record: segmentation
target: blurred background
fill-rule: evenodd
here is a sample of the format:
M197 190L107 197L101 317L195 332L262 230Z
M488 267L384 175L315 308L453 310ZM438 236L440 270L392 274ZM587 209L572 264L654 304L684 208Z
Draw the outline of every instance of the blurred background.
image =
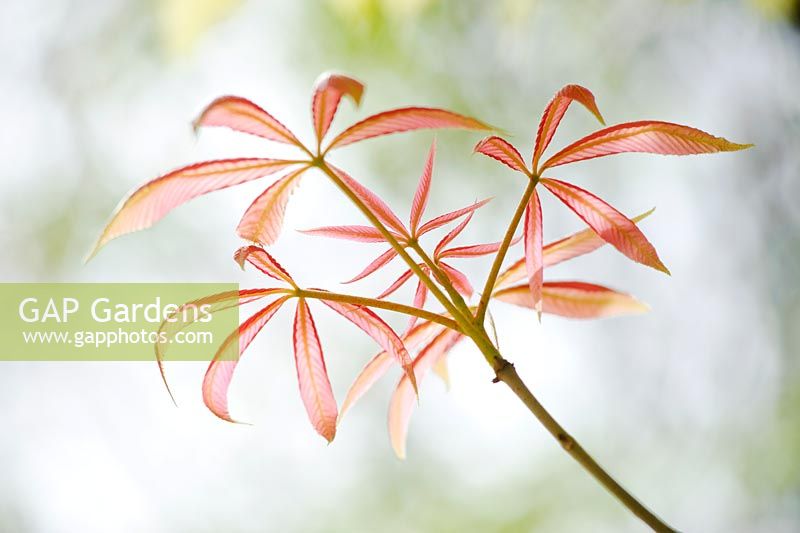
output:
M523 154L529 153L540 113L552 94L566 82L587 85L609 123L649 118L686 123L756 148L733 154L680 158L628 155L561 167L552 174L588 188L630 215L658 207L642 227L672 272L672 278L633 264L610 248L546 272L546 279L582 279L629 291L653 306L649 315L588 323L545 316L542 326L524 309L494 306L502 350L557 419L622 483L672 525L684 531L800 531L800 179L800 7L797 0L553 1L327 0L300 2L217 0L4 1L0 6L0 159L1 281L231 281L258 287L265 281L231 262L238 216L266 184L259 181L198 199L174 212L152 229L115 240L85 267L81 261L119 199L134 186L173 167L207 158L281 153L264 140L224 131L191 132L190 120L218 94L238 94L258 102L306 140L310 137L309 101L312 83L321 71L342 70L368 85L361 111L343 102L334 131L369 112L410 104L443 106L481 118L508 131ZM231 392L231 413L254 426L227 425L206 411L199 396L204 363L172 364L167 371L181 408L172 407L153 363L4 363L0 371L0 531L389 531L642 531L644 527L573 462L504 387L490 384L491 373L475 349L463 343L450 356L450 390L434 377L425 382L410 431L407 461L396 460L386 437L385 410L398 374L386 377L349 413L330 447L312 431L299 398L289 342L290 312L284 311L266 328L239 367ZM336 289L383 248L309 238L293 230L327 224L361 223L361 219L320 175L309 174L289 206L286 231L273 252L301 283ZM461 239L462 244L499 240L524 185L519 176L491 160L470 154L475 134L441 132L429 215L493 196ZM335 154L333 159L387 199L404 219L433 133L421 132L365 142ZM361 333L314 306L337 398L376 349ZM548 241L582 228L577 219L551 198L543 198ZM590 115L577 107L568 114L553 144L559 146L596 128ZM401 272L396 265L353 289L372 296ZM460 264L475 281L486 276L488 260Z

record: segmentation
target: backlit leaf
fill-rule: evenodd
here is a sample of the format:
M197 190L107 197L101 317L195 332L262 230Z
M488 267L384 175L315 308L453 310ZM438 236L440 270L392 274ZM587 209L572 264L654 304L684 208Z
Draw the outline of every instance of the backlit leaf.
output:
M342 147L363 140L384 135L422 129L454 128L472 130L491 130L491 127L473 118L442 109L419 107L406 107L392 110L376 114L368 117L348 128L337 136L331 143L328 149Z
M643 313L649 310L647 306L629 295L622 293L597 285L582 282L569 281L565 282L544 282L543 287L543 312L570 318L586 319L618 316ZM528 308L533 308L533 300L527 283L502 289L494 293L493 297L501 301Z
M669 274L669 272L659 258L655 249L633 222L611 206L592 194L576 186L557 180L543 178L540 182L581 218L602 238L632 260Z
M436 147L435 140L431 145L424 169L417 187L412 205L409 228L412 236L416 236L420 221L428 202Z
M302 167L277 180L252 202L244 214L236 230L238 235L244 239L266 245L274 244L281 232L287 203L300 181L300 177L308 168Z
M352 78L346 76L334 74L324 74L316 81L312 102L312 115L317 138L320 142L327 132L335 115L342 97L346 95L350 97L357 107L360 103L364 88L363 84Z
M602 129L571 144L554 155L543 164L542 170L560 165L593 158L628 152L641 152L668 155L683 155L735 151L745 149L753 146L748 144L738 144L691 127L667 122L655 121L641 121L621 124Z
M323 353L313 318L305 300L301 298L298 302L293 331L293 339L296 368L301 397L309 418L315 430L329 442L333 440L336 432L337 406L328 376Z
M544 264L543 263L543 240L542 213L538 193L534 189L525 212L524 234L525 261L529 287L533 301L533 306L537 313L542 314L542 289Z
M300 146L301 144L291 131L285 126L260 107L247 99L235 96L223 96L210 103L194 122L195 129L208 126L225 127L238 131L262 137L273 141Z
M512 169L523 173L527 175L529 173L522 157L514 146L498 136L491 136L479 142L474 148L474 152L479 152L505 164Z
M174 208L198 196L273 174L296 164L296 161L279 160L262 158L238 158L197 163L183 167L150 181L133 191L120 203L88 256L87 260L94 256L101 247L116 237L152 226Z
M280 281L284 281L294 287L295 285L294 280L272 256L261 247L251 245L242 247L235 252L234 259L241 268L244 268L244 263L248 262L262 272L275 279Z

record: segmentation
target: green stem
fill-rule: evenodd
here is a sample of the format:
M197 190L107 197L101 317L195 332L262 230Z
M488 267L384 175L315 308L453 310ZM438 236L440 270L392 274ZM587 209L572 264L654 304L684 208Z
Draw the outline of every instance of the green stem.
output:
M460 331L458 324L453 320L436 313L410 306L393 302L365 297L330 292L321 290L311 289L296 289L295 294L300 297L348 303L361 306L377 308L417 317L421 319L437 323L456 331Z
M529 182L522 196L502 241L494 260L482 292L475 317L475 323L479 325L483 324L490 299L498 276L509 247L531 197L539 180L538 175L534 175L529 178Z
M526 406L569 455L574 459L629 510L656 532L672 532L676 531L667 524L646 507L624 488L593 459L583 448L550 414L535 397L518 375L513 365L498 355L497 359L499 366L495 368L496 377L495 381L503 381Z
M417 240L412 240L409 244L414 251L416 252L431 271L436 279L448 294L452 302L467 316L473 316L462 296L455 288L442 270L420 245Z

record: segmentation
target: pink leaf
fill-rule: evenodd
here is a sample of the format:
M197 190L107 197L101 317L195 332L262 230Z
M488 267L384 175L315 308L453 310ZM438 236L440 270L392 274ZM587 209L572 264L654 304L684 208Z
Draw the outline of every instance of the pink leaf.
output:
M364 88L363 84L352 78L346 76L333 74L324 74L316 81L312 104L312 113L315 131L317 139L321 141L327 132L336 113L342 97L346 95L350 97L357 107L360 103Z
M393 248L386 251L373 261L363 270L353 278L342 283L349 284L358 281L370 275L380 268L388 263L397 256L397 252Z
M412 236L416 236L420 221L428 202L436 147L435 140L431 146L423 172L420 178L413 202L410 217L410 231Z
M403 459L406 454L406 440L409 422L415 406L415 390L408 376L404 375L400 380L391 399L389 410L388 422L390 438L394 450L398 458ZM441 358L464 336L460 333L450 330L445 330L437 335L431 343L423 349L414 362L413 371L417 381L420 382L431 368Z
M234 422L228 411L227 393L235 369L241 356L255 337L278 310L291 296L284 296L266 306L248 319L233 333L223 341L207 370L204 378L202 387L204 403L215 415L224 420Z
M494 242L496 243L491 243L472 245L450 248L441 252L439 255L440 258L445 258L449 257L454 258L464 258L477 257L492 254L497 252L501 246L502 242ZM515 237L511 242L510 245L515 245L522 239L522 235Z
M453 128L472 130L489 130L493 128L475 119L442 109L417 107L409 107L387 111L370 116L348 128L337 136L331 143L328 149L345 146L359 141L378 136L415 130L424 129Z
M523 159L515 147L500 137L492 136L481 141L475 146L474 151L481 153L499 161L512 169L527 175L529 174Z
M418 309L424 309L428 293L428 287L420 280L417 284L412 304L412 306ZM411 316L406 327L405 334L408 334L412 329L418 320L417 316ZM429 274L429 270L427 267L423 267L423 271L427 274Z
M540 182L589 225L598 235L625 255L635 261L669 274L667 269L660 260L655 249L633 222L611 206L592 194L576 186L557 180L543 178Z
M342 404L339 416L340 422L344 415L371 387L377 381L389 370L396 361L387 351L382 351L370 360L353 382ZM419 324L403 337L403 341L407 349L413 350L443 328L438 323L427 321Z
M419 236L423 235L448 223L472 212L487 204L492 198L488 198L463 208L453 211L437 217L425 223L419 228L418 235Z
M380 242L386 242L385 238L379 230L371 226L355 225L348 225L344 226L330 226L317 228L306 230L300 230L302 233L315 236L321 236L346 240L371 243ZM394 233L395 238L402 239L400 235Z
M396 279L389 287L376 297L378 299L382 299L388 297L404 285L407 280L414 274L410 269L404 272L401 276Z
M150 181L133 191L120 203L88 256L87 260L94 256L101 247L116 237L152 226L174 208L198 196L273 174L298 163L293 161L258 158L240 158L196 163L176 170Z
M237 228L237 234L244 239L266 245L273 244L277 239L281 231L286 208L289 198L299 183L300 176L306 171L308 167L303 167L290 173L286 176L278 180L266 189L262 194L257 197L245 212Z
M167 383L163 362L166 356L168 349L177 333L187 328L198 319L200 315L194 311L206 305L209 313L214 313L256 301L267 296L286 293L285 289L273 289L252 289L236 291L229 291L208 296L185 303L168 315L160 325L157 340L154 346L157 364L164 384L174 403L175 399Z
M365 204L372 214L388 227L404 237L408 236L406 229L403 224L385 202L375 194L360 183L355 180L343 171L335 167L331 166L333 171L349 190Z
M208 105L194 123L195 129L205 126L227 127L233 130L259 136L274 141L294 145L299 147L303 146L290 130L264 110L247 99L235 96L225 96L218 98Z
M673 123L656 121L640 121L621 124L602 129L571 144L554 155L543 164L542 170L556 166L593 158L629 152L641 152L668 155L682 155L734 151L750 148L751 144L737 144L694 128Z
M237 250L234 255L234 260L238 263L241 268L244 268L244 263L248 262L262 272L275 279L280 281L284 281L294 287L295 285L294 280L272 256L262 248L255 246L245 246Z
M442 269L457 291L465 297L469 297L473 294L474 290L468 279L463 273L449 265L441 261L440 260L439 265Z
M525 213L524 234L525 262L529 285L535 309L541 316L542 308L543 260L542 254L543 242L542 213L538 193L534 190L531 196Z
M458 236L464 230L471 220L474 212L470 212L466 218L458 225L441 239L436 246L434 252L434 257L439 257L444 248Z
M598 120L601 124L605 123L596 105L595 98L591 91L579 85L566 85L555 95L546 108L541 118L537 134L533 156L532 166L535 169L542 154L549 144L563 117L572 101L577 101L589 110Z
M301 298L298 302L293 331L293 340L297 375L301 396L309 418L315 430L329 442L333 440L336 432L337 406L328 376L322 349L312 316L305 300Z
M360 328L377 342L380 347L394 357L403 369L410 374L412 361L408 352L401 339L390 326L371 310L363 306L322 299L323 303Z
M593 229L589 228L570 236L548 244L543 247L543 264L545 268L549 267L579 256L589 253L607 244ZM523 257L510 266L497 277L495 287L500 288L520 280L526 277L525 257ZM651 214L654 208L631 219L633 222L637 223Z
M617 292L602 286L587 283L570 281L571 282L545 282L543 286L543 312L570 318L591 319L636 314L646 312L649 308L628 294ZM528 285L518 285L496 291L493 297L502 301L523 307L532 308L533 302Z

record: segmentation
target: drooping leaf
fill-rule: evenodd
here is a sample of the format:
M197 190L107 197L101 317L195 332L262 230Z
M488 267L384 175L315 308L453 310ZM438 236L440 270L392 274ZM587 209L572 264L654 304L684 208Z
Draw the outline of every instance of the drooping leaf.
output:
M252 341L264 326L287 300L291 297L285 296L274 301L257 312L240 325L238 329L223 341L205 374L202 387L204 403L213 414L222 419L231 422L236 422L230 416L228 409L227 393L235 369L240 358Z
M208 313L212 314L238 306L253 302L268 296L287 293L285 289L269 288L271 289L251 289L235 291L228 291L200 298L186 303L180 306L166 317L159 327L158 334L154 347L158 368L165 386L174 403L176 402L167 382L163 364L169 347L177 334L185 329L198 320L201 315L195 310L205 307Z
M576 257L587 254L607 244L594 230L589 228L543 246L543 264L545 268L550 267ZM498 276L495 285L497 289L510 285L526 277L525 257L523 257L511 265ZM631 219L635 224L654 212L654 208Z
M398 255L396 249L391 248L370 263L367 267L354 277L342 283L346 284L353 283L362 279L370 275L383 266L387 264Z
M409 227L411 235L416 236L420 221L428 202L434 161L435 157L436 145L434 141L431 146L422 175L421 176L415 194L411 210Z
M542 311L542 295L543 273L544 266L543 261L543 238L542 213L538 193L534 189L525 212L524 233L525 264L528 277L528 283L533 301L533 307L540 316Z
M317 432L329 442L334 439L336 431L336 422L338 415L336 403L328 376L322 349L313 319L305 299L300 298L298 302L293 331L293 339L296 368L301 397L305 406L310 421Z
M323 299L323 303L357 326L370 336L384 350L389 353L412 378L411 371L412 360L403 342L390 326L371 310L363 306Z
M317 140L321 141L327 132L336 113L342 97L346 95L350 97L357 107L360 103L364 88L363 84L352 78L341 75L325 73L316 81L312 102L312 114Z
M474 151L481 153L499 161L512 169L523 173L527 175L529 172L522 157L515 147L503 139L497 136L492 136L482 140L475 146Z
M398 458L404 459L406 454L406 440L409 422L415 406L415 390L408 376L404 375L400 380L390 401L388 423L391 444ZM461 333L450 330L445 330L437 335L421 352L414 361L413 369L417 382L421 382L431 367L464 337Z
M116 237L152 226L174 208L198 196L260 178L278 172L298 163L297 161L279 160L263 158L238 158L197 163L180 168L148 182L130 193L117 207L114 213L89 254L87 260L94 256L101 247Z
M635 261L669 274L669 272L659 258L655 249L638 228L635 223L611 206L594 195L576 186L557 180L543 178L540 182L589 225L598 235L625 255Z
M194 122L194 128L213 126L218 127L226 127L233 130L259 136L274 141L298 146L302 146L300 142L288 128L256 104L244 98L235 96L223 96L210 103Z
M655 121L640 121L621 124L602 129L571 144L548 159L542 166L542 170L557 166L593 158L628 152L641 152L668 155L684 155L733 151L749 148L751 144L738 144L691 127L667 122Z
M352 384L342 404L339 415L340 422L344 415L369 389L376 382L397 362L387 351L382 351L370 360L361 371ZM434 322L426 321L417 325L403 337L403 342L408 350L413 350L443 328L442 326Z
M469 206L438 216L425 223L419 228L418 235L419 236L423 235L465 215L472 213L489 202L492 198L488 198L474 203Z
M574 101L579 102L595 116L601 124L605 124L604 120L597 107L594 95L587 89L579 85L566 85L553 98L545 109L539 124L532 160L532 165L535 169L542 154L549 144L570 104Z
M294 287L296 286L293 279L273 257L261 247L251 245L242 247L237 250L234 255L234 260L239 264L240 268L244 268L244 263L248 262L262 272L277 280L285 282Z
M368 117L348 128L337 136L331 143L327 149L342 147L363 140L384 135L422 129L454 128L472 130L491 130L491 127L475 119L442 109L418 107L406 107L392 110L376 114Z
M597 285L581 282L568 281L564 282L544 282L543 287L543 309L545 313L571 318L585 319L610 317L642 313L648 311L648 307L631 296ZM526 284L504 288L494 293L493 297L499 300L516 305L533 309L533 302L529 288Z
M348 189L365 204L372 214L388 227L404 237L408 236L406 229L402 223L387 204L374 193L343 171L335 167L331 166L332 170Z
M456 290L462 295L466 297L470 297L473 294L474 290L467 277L461 272L453 267L442 261L439 261L439 265Z
M264 245L274 244L280 234L287 204L291 195L299 184L301 175L306 171L308 167L302 167L277 180L255 199L244 214L236 230L238 235L244 239Z
M300 230L300 232L305 234L354 241L369 243L382 242L386 242L385 238L381 232L373 226L353 225L346 225L344 226L331 226L315 228L307 230ZM394 233L395 239L403 239L400 235Z

